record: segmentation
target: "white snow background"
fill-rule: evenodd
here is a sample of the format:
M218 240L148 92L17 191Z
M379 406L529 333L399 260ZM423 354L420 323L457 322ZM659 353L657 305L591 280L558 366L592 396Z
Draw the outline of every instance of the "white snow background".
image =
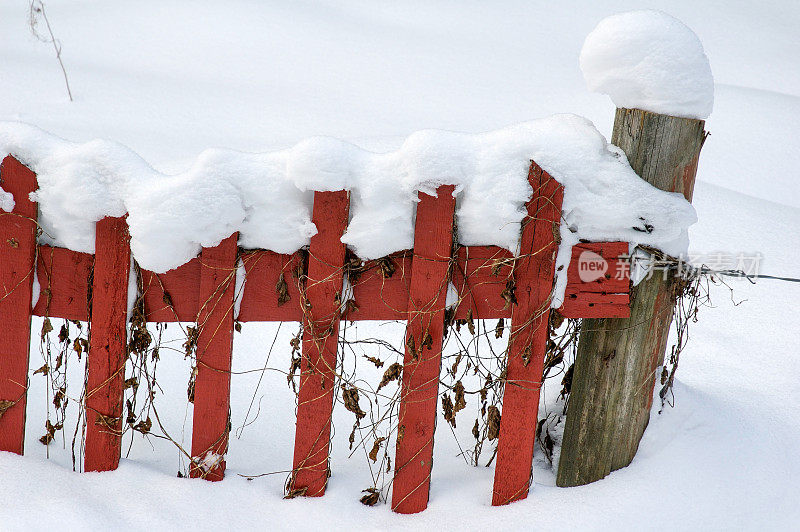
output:
M0 120L23 121L79 143L103 137L125 144L164 174L186 171L201 151L213 147L259 152L284 149L311 135L332 135L374 151L396 149L409 133L426 127L478 133L563 111L585 116L609 136L614 108L608 97L588 92L577 61L584 39L602 18L617 11L656 7L680 19L700 36L715 77L715 96L693 201L700 221L690 229L691 252L761 252L763 273L799 277L800 151L795 146L800 120L800 6L787 2L541 2L273 3L121 2L53 1L46 8L62 50L76 102L69 103L52 47L33 39L27 25L27 1L0 4ZM294 431L293 397L282 374L268 371L257 395L260 416L236 438L259 375L233 375L233 428L226 480L218 484L175 478L180 459L171 444L138 438L116 473L76 474L59 436L50 446L50 461L40 443L47 400L41 376L31 377L25 457L0 454L0 530L111 528L198 529L386 529L391 528L792 529L800 515L796 481L800 473L799 361L797 355L799 285L763 280L756 285L732 280L733 298L725 287L712 291L716 308L702 310L677 374L675 408L653 417L634 463L600 482L578 488L556 489L553 472L538 454L530 498L501 509L490 507L492 469L466 467L446 424L438 423L430 507L417 516L392 515L387 504L369 509L358 502L360 490L372 485L363 455L347 459L347 434L353 416L340 407L336 412L331 477L325 498L282 500L284 473L248 481L237 475L286 470L291 466ZM184 399L190 363L165 352L158 369L163 421L189 445L192 414ZM246 324L234 343L234 371L262 366L277 325ZM379 335L401 345L402 326L357 323L348 334ZM269 366L286 369L292 326L283 326ZM71 385L79 388L83 370L74 363ZM544 411L559 391L552 385L545 390ZM30 368L41 365L35 341Z

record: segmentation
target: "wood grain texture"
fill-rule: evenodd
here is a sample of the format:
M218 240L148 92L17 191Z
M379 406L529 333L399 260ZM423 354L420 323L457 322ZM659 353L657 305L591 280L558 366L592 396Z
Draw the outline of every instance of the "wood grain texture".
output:
M575 245L572 250L572 255L567 274L568 281L565 291L563 304L558 310L563 317L571 318L628 317L630 312L629 298L630 286L630 263L627 257L629 245L625 242L606 242L602 243L583 243ZM580 269L593 259L599 257L607 268L603 273L599 273L595 279L590 279L594 275L591 271L581 275Z
M414 249L412 266L405 354L401 388L392 500L392 509L399 513L415 513L424 510L428 505L436 417L446 301L453 241L453 221L455 205L454 186L446 185L438 188L436 197L421 193L416 215Z
M214 248L203 248L200 257L200 307L197 317L198 336L196 350L196 375L194 387L194 400L192 446L193 462L190 469L190 475L212 481L223 480L226 465L225 456L228 446L228 437L230 429L230 385L234 324L234 302L238 233L234 233Z
M364 262L363 271L354 281L351 275L350 281L353 291L353 299L358 306L346 314L345 318L352 321L365 320L405 320L407 317L413 253L408 249L385 257L379 261L373 260ZM388 270L384 271L380 263L388 264Z
M145 270L141 270L146 321L151 322L173 322L178 321L191 322L196 320L201 304L200 297L202 269L201 263L202 258L198 257L178 267L165 273L157 274Z
M127 344L127 295L130 265L130 238L125 218L113 218L107 217L96 223L96 251L93 275L91 309L91 326L87 364L86 407L86 435L84 465L84 471L107 471L116 469L120 460L123 399L123 386Z
M548 327L555 269L555 260L558 247L557 237L560 223L563 187L533 162L528 176L534 193L527 206L528 216L525 220L520 243L520 256L514 266L516 305L512 306L511 327L508 351L507 376L505 385L494 481L492 505L502 505L527 497L530 483L543 364L548 336Z
M37 257L37 275L41 292L33 311L33 315L84 321L89 321L89 286L94 265L94 255L76 252L63 248L40 245Z
M242 297L239 321L243 322L258 321L302 321L301 296L301 289L302 278L305 273L305 255L299 252L291 255L280 254L264 250L243 252L242 261L247 273L247 280ZM277 288L282 275L289 299L282 303Z
M649 421L656 368L665 352L676 296L676 285L672 280L655 275L636 286L630 293L631 306L629 318L584 319L577 352L556 485L571 486L586 484L603 478L611 472L629 465L637 451L640 440ZM634 109L617 109L611 141L625 152L633 169L647 182L663 190L682 193L687 200L691 200L699 155L705 137L703 121L667 116Z
M467 319L469 314L474 318L479 316L483 319L496 319L510 317L512 311L501 295L511 274L511 268L513 256L508 250L491 246L461 246L456 252L456 260L452 274L452 283L458 294L459 301L454 314L454 319Z
M31 330L31 303L36 247L36 233L37 205L29 200L29 194L37 189L37 181L34 173L9 155L0 163L0 183L5 191L12 194L15 204L11 213L0 210L0 450L23 455L26 412L26 394L28 383L29 353Z
M311 238L305 294L306 310L303 323L302 356L293 467L289 488L292 492L309 496L323 496L327 484L332 411L333 407L335 376L338 361L337 354L345 246L340 239L347 226L349 211L349 194L345 191L331 192L315 192L312 218L319 232Z

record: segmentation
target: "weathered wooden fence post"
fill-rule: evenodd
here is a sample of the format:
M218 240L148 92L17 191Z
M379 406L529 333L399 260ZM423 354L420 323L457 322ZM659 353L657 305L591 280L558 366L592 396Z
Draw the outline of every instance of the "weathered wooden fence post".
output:
M665 352L676 296L676 285L673 278L666 278L658 272L631 290L631 310L629 318L584 319L577 352L556 485L564 487L586 484L603 478L612 471L625 467L632 461L649 420L656 369ZM680 192L691 202L699 154L705 137L703 120L673 117L636 109L619 108L617 112L611 141L625 152L632 167L644 180L662 190Z

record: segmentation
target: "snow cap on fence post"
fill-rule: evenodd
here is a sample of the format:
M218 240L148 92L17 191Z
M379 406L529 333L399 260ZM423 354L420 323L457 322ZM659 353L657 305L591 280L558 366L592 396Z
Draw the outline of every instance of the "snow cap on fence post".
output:
M682 22L661 11L643 10L616 14L603 19L586 38L580 56L580 66L589 89L609 95L618 108L640 109L657 113L686 118L706 119L713 109L714 82L708 59L698 36Z

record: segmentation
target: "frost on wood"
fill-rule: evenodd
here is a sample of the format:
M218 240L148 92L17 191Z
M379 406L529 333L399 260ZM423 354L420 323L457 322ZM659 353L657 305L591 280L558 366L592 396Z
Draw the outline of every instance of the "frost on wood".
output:
M641 109L657 113L687 118L706 119L712 111L714 95L714 82L710 66L701 42L695 33L680 21L660 11L644 10L618 14L603 19L587 37L580 54L580 66L590 90L609 95L617 107Z
M681 197L661 191L642 181L632 170L624 154L606 141L590 121L576 115L555 115L479 135L430 130L414 133L393 153L373 153L334 138L312 137L289 149L271 153L254 154L215 149L204 151L187 171L174 175L161 174L124 146L100 139L83 144L67 142L30 125L0 122L0 155L13 154L37 173L40 188L33 196L39 203L43 242L91 254L94 249L94 224L103 217L128 215L132 253L141 267L158 273L177 267L195 257L202 247L212 247L238 230L240 246L291 253L308 244L316 229L310 218L314 191L350 190L352 216L342 240L362 259L374 259L412 247L418 190L432 195L440 184L455 184L458 238L461 245L496 245L516 253L526 204L533 193L526 177L532 159L565 186L559 267L570 260L569 248L580 240L621 240L659 247L671 255L686 251L686 229L697 219L692 206ZM559 276L560 293L567 280Z

